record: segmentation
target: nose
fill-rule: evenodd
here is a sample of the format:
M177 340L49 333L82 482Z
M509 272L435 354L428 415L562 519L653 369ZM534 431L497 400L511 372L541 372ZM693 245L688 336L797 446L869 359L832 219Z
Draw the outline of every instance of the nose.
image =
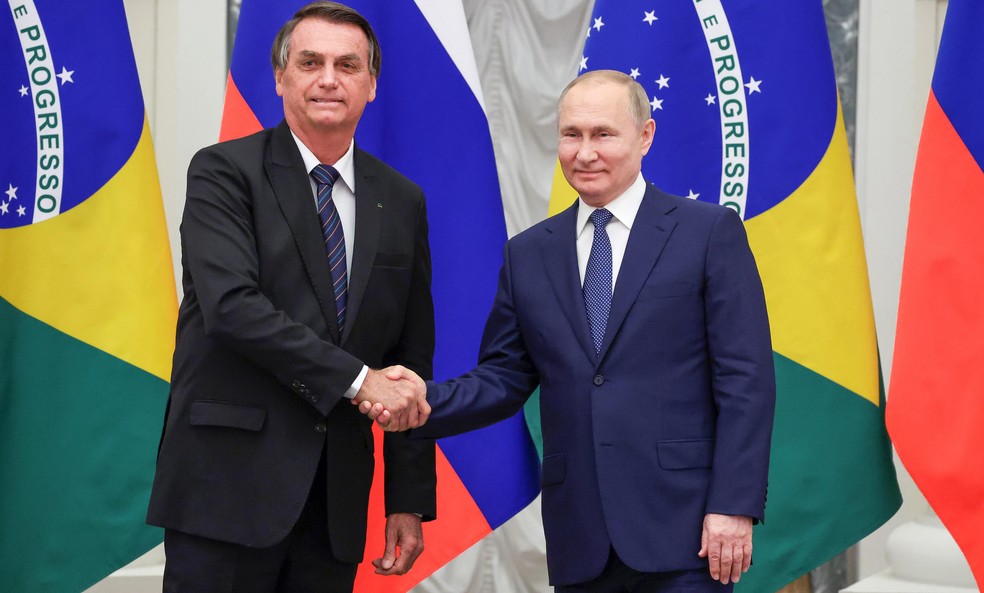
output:
M333 66L329 64L322 68L319 77L319 85L326 87L333 87L337 82Z
M577 153L577 160L580 162L587 163L591 162L597 158L597 153L592 143L589 139L585 139L579 145Z

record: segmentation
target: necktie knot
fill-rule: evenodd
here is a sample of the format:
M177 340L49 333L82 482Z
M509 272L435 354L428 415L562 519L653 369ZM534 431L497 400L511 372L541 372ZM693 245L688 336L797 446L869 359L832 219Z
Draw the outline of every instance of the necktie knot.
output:
M334 167L326 165L319 164L311 171L311 175L319 184L331 186L336 182L340 175Z
M589 218L596 228L596 229L605 227L613 217L612 213L606 209L603 208L597 209L590 214Z

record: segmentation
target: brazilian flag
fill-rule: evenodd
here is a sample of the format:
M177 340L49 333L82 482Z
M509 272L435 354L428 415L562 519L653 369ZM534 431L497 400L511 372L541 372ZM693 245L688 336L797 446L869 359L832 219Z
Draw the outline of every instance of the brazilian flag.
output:
M94 0L74 7L54 0L12 0L6 13L0 13L0 116L3 120L0 147L0 590L35 593L81 591L161 541L161 531L143 524L167 396L176 309L175 285L154 154L121 0Z

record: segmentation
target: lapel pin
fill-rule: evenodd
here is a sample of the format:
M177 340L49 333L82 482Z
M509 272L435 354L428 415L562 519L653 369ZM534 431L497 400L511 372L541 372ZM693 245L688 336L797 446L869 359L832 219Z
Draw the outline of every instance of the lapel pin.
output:
M377 208L383 208L383 204L381 202L377 202Z

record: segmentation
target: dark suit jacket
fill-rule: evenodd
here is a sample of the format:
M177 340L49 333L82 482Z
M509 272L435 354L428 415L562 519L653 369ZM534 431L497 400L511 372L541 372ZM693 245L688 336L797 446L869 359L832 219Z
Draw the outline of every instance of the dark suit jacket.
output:
M516 236L506 246L496 299L484 333L479 367L456 380L429 386L428 399L434 409L428 423L414 435L444 436L469 430L514 414L539 383L543 438L542 507L550 580L555 586L586 581L600 575L612 545L626 565L645 572L706 568L707 561L698 558L703 516L710 512L763 518L775 393L773 358L763 290L740 218L730 209L668 195L649 185L630 233L614 292L612 306L600 356L593 349L579 278L575 241L576 205Z
M148 516L150 524L247 546L266 547L281 541L294 525L306 501L322 451L327 447L329 532L334 553L342 561L360 562L364 552L368 495L373 469L372 425L343 395L365 364L375 368L400 363L427 377L431 375L434 340L430 258L424 197L420 188L371 155L355 149L356 229L346 327L338 334L331 279L312 190L299 152L285 123L279 127L201 150L190 163L186 206L181 228L184 297L179 314L171 390ZM434 443L410 441L403 435L385 435L387 512L418 512L431 519L435 514Z

